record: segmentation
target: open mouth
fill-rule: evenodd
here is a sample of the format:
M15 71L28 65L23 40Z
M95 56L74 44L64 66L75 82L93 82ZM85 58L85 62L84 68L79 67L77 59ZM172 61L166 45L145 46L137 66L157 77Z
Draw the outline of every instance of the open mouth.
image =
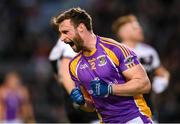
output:
M72 41L70 42L65 43L68 44L72 47L74 46L74 43Z

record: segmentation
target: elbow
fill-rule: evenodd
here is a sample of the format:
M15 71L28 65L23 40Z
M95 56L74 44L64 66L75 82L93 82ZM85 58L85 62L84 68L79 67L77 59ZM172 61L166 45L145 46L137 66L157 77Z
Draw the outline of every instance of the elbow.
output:
M146 78L144 81L143 93L145 93L145 94L150 92L151 90L151 84L149 78Z

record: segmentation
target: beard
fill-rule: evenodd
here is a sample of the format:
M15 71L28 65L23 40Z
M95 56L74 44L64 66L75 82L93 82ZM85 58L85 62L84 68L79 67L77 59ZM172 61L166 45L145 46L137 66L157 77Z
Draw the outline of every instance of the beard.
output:
M83 49L83 44L84 42L80 35L79 35L77 32L75 36L72 40L74 44L74 46L72 48L74 51L78 53L79 52Z

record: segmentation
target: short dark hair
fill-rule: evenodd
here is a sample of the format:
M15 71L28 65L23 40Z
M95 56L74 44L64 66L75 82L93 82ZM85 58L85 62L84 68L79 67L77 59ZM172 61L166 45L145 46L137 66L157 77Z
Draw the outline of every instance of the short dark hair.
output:
M52 25L56 26L54 27L59 27L59 24L63 21L67 19L70 19L71 21L74 25L76 27L81 23L82 23L86 26L87 30L92 31L92 20L90 15L84 10L78 7L76 8L72 8L64 12L57 15L58 16L53 17L51 21Z

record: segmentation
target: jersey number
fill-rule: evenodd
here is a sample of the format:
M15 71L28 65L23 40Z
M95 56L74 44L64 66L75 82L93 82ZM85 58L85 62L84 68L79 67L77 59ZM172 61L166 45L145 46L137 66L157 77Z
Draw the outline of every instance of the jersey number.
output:
M91 62L90 65L91 65L91 69L94 70L96 69L95 62Z

